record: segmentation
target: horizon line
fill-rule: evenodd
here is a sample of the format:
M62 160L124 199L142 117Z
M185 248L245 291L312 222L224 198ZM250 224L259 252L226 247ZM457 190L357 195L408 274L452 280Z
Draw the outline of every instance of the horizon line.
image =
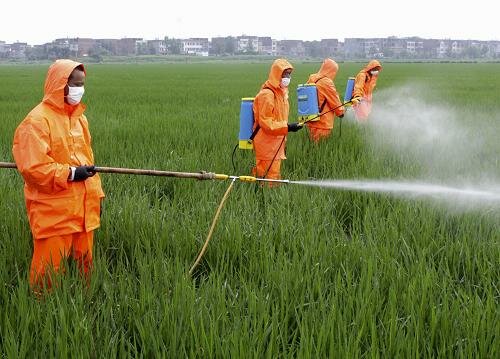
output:
M49 44L56 40L65 39L81 39L104 40L140 39L141 40L152 41L170 39L175 40L198 39L207 39L210 41L215 38L231 38L245 37L268 38L278 41L297 41L310 42L326 40L337 40L344 43L346 39L387 39L391 38L402 39L407 39L416 38L424 40L447 40L470 41L493 42L499 42L500 40L493 39L483 40L468 38L469 39L445 37L437 38L431 37L429 38L416 35L408 36L399 36L393 35L382 37L353 37L335 38L331 37L318 40L288 39L278 39L271 36L262 36L241 34L243 35L211 36L213 37L173 37L165 36L161 38L148 39L143 37L126 36L118 38L110 37L85 37L75 36L57 37L48 42L38 43L32 43L18 40L10 42L5 40L0 39L0 42L7 44L25 43L27 45L33 46Z

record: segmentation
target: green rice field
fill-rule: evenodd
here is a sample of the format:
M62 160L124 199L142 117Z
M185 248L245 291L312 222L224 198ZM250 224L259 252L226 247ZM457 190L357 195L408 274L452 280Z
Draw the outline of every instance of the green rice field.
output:
M24 203L22 178L14 169L0 169L0 356L5 358L46 357L293 358L499 358L500 350L500 206L451 206L430 200L289 184L274 188L261 188L249 183L236 182L221 213L204 259L191 277L187 274L206 238L216 210L230 182L109 174L101 174L105 196L101 227L95 234L93 279L87 289L72 261L57 288L40 299L32 294L27 280L33 245ZM232 165L231 153L238 140L240 99L255 96L268 74L271 62L230 61L200 63L88 64L84 96L97 166L136 168L189 172L205 171L248 176L254 159L251 151L236 151ZM385 64L375 91L372 122L384 118L389 99L397 99L396 107L403 111L418 98L418 112L407 109L400 122L420 121L418 114L436 106L455 112L459 127L468 131L464 141L441 148L439 138L414 150L411 137L400 148L385 146L395 135L389 131L377 132L376 124L357 124L349 111L328 140L316 145L309 143L306 129L289 135L282 177L293 180L416 180L470 182L485 180L500 191L500 64ZM16 126L42 98L47 65L0 65L0 161L12 162L12 139ZM295 68L290 87L290 123L297 120L296 86L319 69L320 62L291 61ZM347 78L356 74L364 63L341 63L335 83L342 98ZM429 126L423 123L414 134L420 137ZM459 152L449 160L438 160Z

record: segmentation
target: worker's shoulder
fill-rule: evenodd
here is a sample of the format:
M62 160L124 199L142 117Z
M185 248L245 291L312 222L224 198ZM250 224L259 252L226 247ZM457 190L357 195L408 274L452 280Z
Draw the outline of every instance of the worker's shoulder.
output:
M42 120L49 115L50 115L50 108L43 103L40 103L32 109L26 116L25 120L32 121L40 121Z
M259 93L255 96L253 107L254 111L260 109L261 111L265 108L268 108L269 106L273 107L275 102L275 98L273 93L270 89L264 88L259 91Z
M40 103L31 110L22 121L19 126L33 126L38 127L47 125L47 119L54 114L52 114L50 108L42 103Z
M331 78L327 77L323 77L316 81L315 83L317 88L319 89L328 88L334 85L334 82Z
M317 80L314 82L310 82L313 83L319 84L326 83L332 83L333 81L330 77L326 76L323 76L321 77Z
M366 70L362 69L364 70L362 70L359 72L358 73L356 77L356 78L360 77L364 77L363 78L367 76L367 74Z
M272 98L275 96L274 92L271 88L265 87L263 88L262 88L256 96L256 100L258 98Z

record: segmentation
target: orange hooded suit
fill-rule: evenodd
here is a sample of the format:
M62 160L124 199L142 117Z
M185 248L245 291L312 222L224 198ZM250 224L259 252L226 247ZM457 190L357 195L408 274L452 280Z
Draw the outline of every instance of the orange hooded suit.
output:
M372 103L372 97L373 91L376 86L378 75L374 76L370 74L370 71L376 69L381 70L382 68L381 64L376 60L372 60L356 75L355 82L353 92L353 98L358 97L362 98L361 102L353 106L354 111L357 119L362 121L366 121L371 111Z
M273 62L271 67L268 79L262 86L260 91L254 99L253 109L255 121L254 126L254 131L257 126L260 127L253 141L256 159L256 166L253 171L254 175L271 179L280 179L280 172L281 160L286 159L285 152L286 137L288 133L288 118L289 112L288 89L280 86L283 71L287 69L293 69L292 65L285 59L278 59Z
M309 84L315 83L318 94L318 103L320 107L325 104L320 112L325 114L321 115L319 121L311 121L307 122L310 137L314 142L318 142L321 139L329 136L334 125L334 120L335 116L342 116L344 113L344 107L343 107L333 81L335 78L338 71L338 64L333 60L328 58L324 60L318 73L311 74L307 82ZM329 111L335 108L337 108L335 111Z
M17 167L25 180L24 191L28 217L34 240L34 251L30 273L30 281L33 286L42 279L49 265L57 272L61 258L71 254L78 259L82 269L87 273L92 263L93 230L100 226L100 202L104 195L98 174L84 181L74 182L68 180L71 166L92 165L94 161L87 119L84 114L85 107L82 103L72 106L64 102L64 89L73 70L83 64L69 60L58 60L49 68L45 83L43 100L27 116L16 129L13 142L13 154Z

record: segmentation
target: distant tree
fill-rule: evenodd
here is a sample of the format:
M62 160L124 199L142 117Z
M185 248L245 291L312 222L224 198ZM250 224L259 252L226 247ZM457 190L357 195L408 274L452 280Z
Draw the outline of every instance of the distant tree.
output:
M98 57L102 58L102 56L107 56L112 55L111 51L104 47L100 44L96 44L90 49L89 50L89 56L92 57Z
M384 57L389 58L394 57L394 50L390 49L384 49Z
M216 55L222 55L224 52L224 42L219 39L215 40L212 40L210 51L211 54Z
M480 57L480 49L476 47L472 46L468 46L464 51L464 56L467 58L472 59Z
M229 37L226 39L225 46L225 53L230 54L234 54L236 50L236 47L235 40L233 37Z
M47 56L50 60L51 59L70 58L71 53L69 47L63 47L56 46L49 48L47 51Z
M48 57L46 46L36 46L34 47L30 47L26 49L26 58L29 60L40 60L47 59Z
M319 58L328 57L329 55L325 49L321 47L321 43L318 41L308 41L304 43L305 50L305 54L312 57Z
M489 50L487 46L483 45L481 47L481 52L480 50L481 57L485 57L487 55L488 51Z
M136 45L136 51L138 55L145 55L149 54L149 50L147 44L142 42L137 42Z
M177 55L181 53L181 41L179 40L178 39L165 37L166 50L167 54Z
M112 55L112 53L101 45L101 44L96 43L93 47L89 49L88 55L90 59L91 59L95 62L102 62L103 60L103 56L108 56Z
M212 39L210 53L214 55L233 55L235 52L236 47L235 42L236 44L236 39L233 37L220 37Z

